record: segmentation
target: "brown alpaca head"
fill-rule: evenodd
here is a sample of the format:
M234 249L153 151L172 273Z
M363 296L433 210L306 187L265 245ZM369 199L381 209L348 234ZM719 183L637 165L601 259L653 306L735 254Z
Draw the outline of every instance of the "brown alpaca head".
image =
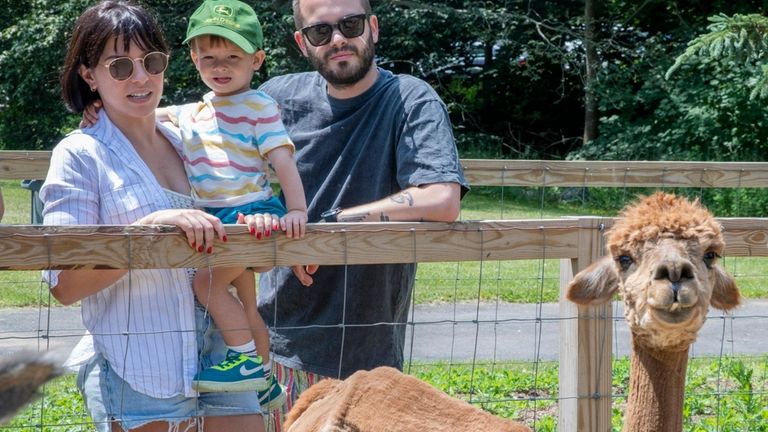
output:
M717 262L724 248L724 242L719 223L699 203L669 194L659 192L626 208L606 235L607 245L610 255L591 265L577 275L568 287L567 297L578 304L594 304L607 302L618 289L625 303L625 317L636 342L648 349L663 351L679 351L687 349L704 323L709 306L724 310L738 306L740 295L734 280Z

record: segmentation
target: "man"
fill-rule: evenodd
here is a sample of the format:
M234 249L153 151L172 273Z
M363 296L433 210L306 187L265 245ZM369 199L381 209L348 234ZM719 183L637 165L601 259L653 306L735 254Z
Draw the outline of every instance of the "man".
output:
M317 71L273 78L260 88L280 103L284 123L295 144L297 163L307 196L309 221L342 222L373 221L454 221L458 216L461 197L467 188L458 159L450 121L444 104L428 84L408 75L394 75L375 66L374 47L379 38L379 24L367 0L294 0L295 42ZM385 365L402 369L406 319L416 271L415 264L308 267L291 269L278 268L260 277L259 308L270 330L278 377L288 386L289 398L295 399L302 390L324 376L344 378L358 370Z

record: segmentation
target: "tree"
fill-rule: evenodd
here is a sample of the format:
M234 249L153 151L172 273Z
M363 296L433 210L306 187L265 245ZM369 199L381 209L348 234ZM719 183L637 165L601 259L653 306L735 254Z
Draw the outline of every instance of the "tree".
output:
M86 0L56 1L33 0L21 3L8 0L1 7L9 25L0 30L0 147L10 149L37 149L50 147L72 123L59 100L58 71L64 55L63 43L69 27L75 18L86 5Z
M596 138L598 133L598 105L594 88L596 83L598 63L598 58L595 37L597 36L595 20L595 7L594 0L585 0L584 27L585 71L584 92L585 117L584 126L583 142L588 142Z
M760 14L735 14L731 17L724 14L719 14L709 18L708 32L697 37L690 42L686 50L678 56L675 62L668 70L665 76L668 80L683 64L699 61L732 61L739 67L746 69L751 73L756 73L754 79L749 80L748 84L752 87L751 98L768 96L768 49L768 18Z
M694 63L687 61L680 63L672 74L667 74L675 59L693 37L707 28L707 18L714 10L732 13L760 10L764 4L756 1L707 2L690 0L664 3L644 2L641 8L613 9L605 16L627 17L620 20L614 19L600 26L604 34L600 36L599 48L602 64L598 71L597 87L600 115L600 137L568 155L572 158L595 159L659 160L669 159L696 160L761 160L765 157L767 130L765 106L750 97L750 88L742 85L755 77L755 67L731 56L708 57Z

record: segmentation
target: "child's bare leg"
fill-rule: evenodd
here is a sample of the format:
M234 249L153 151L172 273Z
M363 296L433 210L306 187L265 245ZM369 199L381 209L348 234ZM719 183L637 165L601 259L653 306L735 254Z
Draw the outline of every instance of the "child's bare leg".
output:
M244 345L252 340L248 318L243 311L243 307L240 303L227 289L232 282L245 270L240 267L218 267L211 269L199 269L193 282L193 288L198 301L207 308L217 326L222 332L222 336L226 344L231 347Z
M268 365L270 360L269 351L269 336L267 328L263 320L258 312L257 306L255 280L255 276L254 272L250 270L246 270L232 282L236 289L239 298L247 318L252 337L255 342L257 353L262 357L264 365Z
M257 309L255 278L253 271L247 270L233 282L249 322L257 353L262 357L264 374L269 386L265 389L258 392L258 399L263 412L267 413L279 409L285 402L287 396L284 387L280 385L271 370L269 343L269 336L267 328Z
M252 337L247 316L240 301L227 288L246 269L237 267L217 267L212 269L203 269L198 272L193 283L195 294L200 302L207 307L228 348L226 358L219 364L203 368L193 378L193 389L199 392L262 391L272 388L272 378L257 355L255 343Z

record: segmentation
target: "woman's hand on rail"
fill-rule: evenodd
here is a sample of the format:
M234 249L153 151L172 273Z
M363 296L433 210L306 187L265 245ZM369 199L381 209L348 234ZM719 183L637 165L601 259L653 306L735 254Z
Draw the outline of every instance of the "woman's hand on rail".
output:
M198 252L212 254L214 241L217 236L224 241L226 241L226 233L223 225L218 218L203 211L194 209L170 209L157 211L139 219L133 224L155 224L174 225L182 229L186 234L189 245Z

